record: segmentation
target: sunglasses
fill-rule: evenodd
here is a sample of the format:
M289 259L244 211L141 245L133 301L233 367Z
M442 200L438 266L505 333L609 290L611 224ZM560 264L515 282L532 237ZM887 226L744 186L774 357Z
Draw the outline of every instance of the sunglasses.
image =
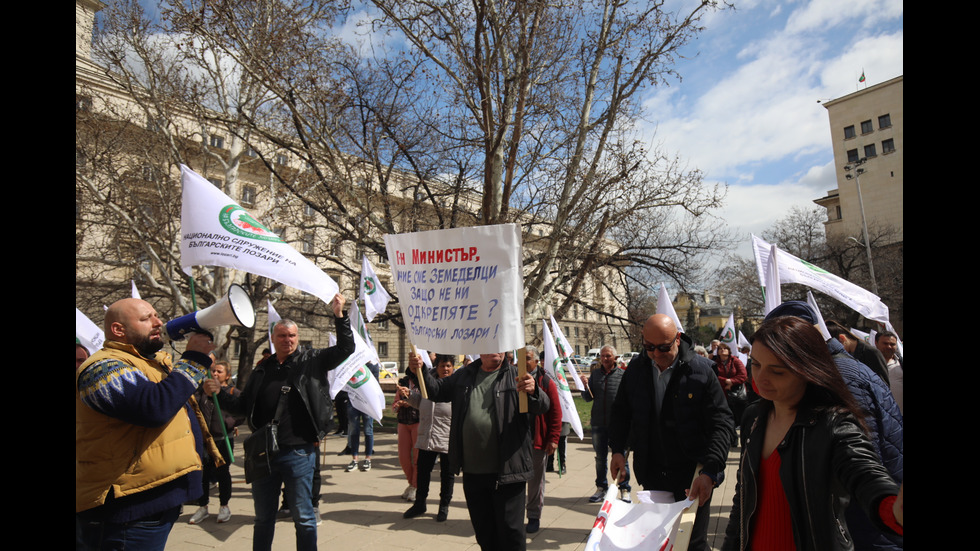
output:
M649 352L660 351L661 353L665 353L670 352L675 342L679 335L679 331L670 342L663 344L657 345L645 343L644 341L642 345L645 350Z

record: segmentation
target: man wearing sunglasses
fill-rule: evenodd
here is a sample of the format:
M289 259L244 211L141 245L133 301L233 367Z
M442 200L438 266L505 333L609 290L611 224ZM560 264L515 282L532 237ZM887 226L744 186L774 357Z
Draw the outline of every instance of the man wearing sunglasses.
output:
M679 332L669 316L659 314L649 317L643 328L643 346L646 352L632 360L623 376L619 391L613 405L609 434L609 444L613 454L610 464L611 475L618 480L625 478L625 450L634 452L633 472L637 481L646 489L672 492L676 500L698 498L698 508L689 546L690 550L707 550L707 529L712 489L722 482L730 443L734 433L732 418L724 393L713 370L711 361L696 354L690 337ZM691 483L699 464L701 470Z

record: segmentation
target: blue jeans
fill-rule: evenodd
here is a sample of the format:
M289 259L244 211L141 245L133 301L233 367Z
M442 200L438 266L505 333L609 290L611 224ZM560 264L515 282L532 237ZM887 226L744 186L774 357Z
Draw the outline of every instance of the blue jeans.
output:
M146 518L124 523L94 522L79 521L76 517L76 549L83 550L105 550L109 551L135 549L151 551L163 551L170 532L180 513L179 506Z
M317 540L316 519L312 499L312 486L315 463L315 448L313 444L300 446L284 447L274 461L272 474L251 484L255 513L253 539L253 551L267 551L271 549L274 537L276 517L279 504L280 490L284 484L295 527L298 550L315 550Z
M348 445L351 451L352 456L357 457L358 453L361 424L363 423L365 446L365 457L371 457L373 454L373 420L369 415L358 410L348 402Z
M608 429L604 427L591 426L593 447L595 454L596 482L597 488L608 488L607 476L608 472L607 458L609 450L608 445ZM631 490L630 482L629 463L627 459L625 467L626 474L623 482L617 486L621 489Z

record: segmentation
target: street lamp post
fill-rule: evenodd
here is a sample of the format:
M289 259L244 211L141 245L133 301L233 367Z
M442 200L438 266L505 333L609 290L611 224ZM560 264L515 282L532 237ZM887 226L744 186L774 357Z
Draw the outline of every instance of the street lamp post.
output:
M875 295L879 294L874 270L867 223L866 218L860 182L860 175L866 171L861 165L867 162L867 157L860 159L852 164L845 165L844 169L847 173L844 177L849 180L853 178L856 182L856 186L861 218L864 242L869 268L869 273L871 280L872 290ZM855 175L849 174L853 167Z

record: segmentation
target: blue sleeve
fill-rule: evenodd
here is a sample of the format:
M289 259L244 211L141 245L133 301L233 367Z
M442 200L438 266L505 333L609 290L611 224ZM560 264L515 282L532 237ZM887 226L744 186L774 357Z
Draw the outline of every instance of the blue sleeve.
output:
M116 359L106 359L92 364L79 375L78 388L81 401L96 411L137 426L158 427L170 421L188 401L205 377L207 366L185 357L175 365L170 374L158 383L151 382L143 372L136 367Z

